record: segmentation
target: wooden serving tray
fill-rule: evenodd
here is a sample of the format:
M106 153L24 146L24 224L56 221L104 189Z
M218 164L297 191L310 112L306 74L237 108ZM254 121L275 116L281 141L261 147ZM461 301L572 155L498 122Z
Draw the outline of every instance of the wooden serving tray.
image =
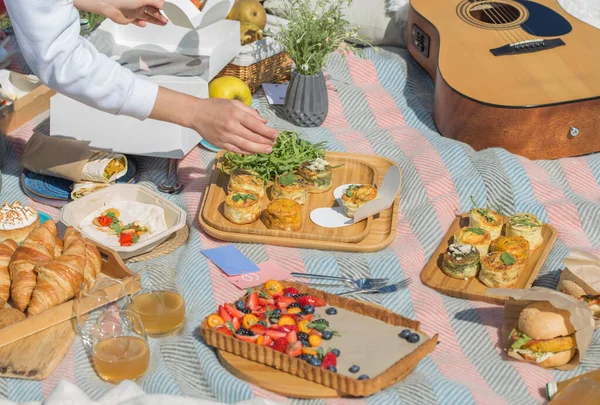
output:
M327 387L343 396L358 397L367 397L402 380L412 372L419 362L436 348L438 335L426 339L421 345L378 375L368 380L359 380L312 366L299 359L276 351L271 348L239 340L233 337L228 336L208 327L206 318L201 325L200 332L207 344L216 348L270 367L275 368L274 372L285 373ZM420 329L420 322L408 319L382 307L334 295L293 282L280 282L285 287L294 287L301 293L306 293L312 296L324 299L328 305L337 307L393 325L406 327L417 331L426 336ZM322 394L321 390L316 390L314 394L306 390L302 397L317 397ZM293 385L293 391L283 393L291 396L299 393L300 387ZM273 380L272 386L277 386L277 380ZM268 389L278 389L267 386L262 387ZM242 377L244 373L233 373ZM255 383L261 379L254 379Z
M388 246L395 238L395 228L398 216L400 192L392 207L366 220L353 225L334 229L321 227L313 223L309 218L310 210L320 207L334 206L333 190L339 185L359 182L381 184L388 169L396 163L388 159L374 155L367 155L338 152L327 152L325 158L334 165L344 163L345 166L333 170L333 186L328 192L320 194L310 194L309 200L303 209L304 217L302 230L298 232L277 231L267 229L262 220L248 225L234 225L222 215L222 208L229 176L221 172L219 161L224 152L220 152L213 163L211 179L200 208L199 221L201 228L215 238L226 241L267 244L282 246L353 252L371 252L378 251ZM265 208L268 203L268 191L264 201Z
M73 312L73 299L33 317L0 330L0 377L41 380L49 376L67 352L76 334L71 318L75 316ZM128 293L132 294L140 290L139 281L131 270L125 265L116 252L98 245L97 247L102 257L102 268L100 277L108 277L120 279L124 282Z
M443 254L452 242L454 234L461 228L468 226L468 214L462 214L455 219L438 247L421 273L421 279L424 284L443 294L450 296L502 305L507 301L508 297L486 295L487 287L479 281L477 277L466 280L456 279L448 276L441 270ZM544 242L536 251L530 251L530 256L526 264L524 271L520 271L519 278L513 289L525 289L531 287L552 247L558 235L557 231L551 224L544 224L542 231ZM509 219L505 216L505 222Z

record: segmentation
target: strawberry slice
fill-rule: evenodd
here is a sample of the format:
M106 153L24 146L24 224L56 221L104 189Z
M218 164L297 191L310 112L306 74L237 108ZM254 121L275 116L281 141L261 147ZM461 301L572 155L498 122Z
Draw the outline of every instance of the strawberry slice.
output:
M218 311L219 316L226 322L231 322L232 320L232 316L228 313L230 312L226 311L225 307L221 306L219 306Z
M285 294L297 295L299 293L297 289L293 287L288 287L284 289L283 289L282 293Z
M237 331L240 328L241 324L239 319L234 317L231 322L232 322L233 328L233 329Z
M275 305L275 301L276 300L272 299L261 298L259 296L258 300L259 304L264 307L265 307L268 305Z
M296 325L281 325L280 327L279 325L277 330L285 332L286 334L291 332L293 331L297 332L297 330L298 330Z
M270 329L266 331L266 336L268 336L274 340L276 340L281 338L285 339L285 338L287 335L287 333L283 331L273 330L274 329Z
M290 344L289 344L285 351L289 356L294 357L299 357L302 353L302 343L298 341L295 342Z
M298 341L297 335L296 331L292 331L287 334L286 338L289 343L294 343Z
M322 337L322 333L318 331L315 329L311 329L311 332L310 330L309 335L315 335L321 337Z
M291 297L282 296L277 299L277 305L281 310L285 309L291 304L296 301Z
M331 366L337 366L337 358L334 353L330 352L328 352L323 358L322 360L321 367L325 369L326 369Z
M262 342L262 346L269 346L275 341L269 336L265 335Z
M242 319L244 315L242 312L237 309L231 304L225 304L225 310L233 317L240 319Z
M258 294L256 291L251 293L248 297L246 301L246 307L253 311L259 308Z
M255 324L249 329L256 335L265 335L268 330L266 327L260 324Z
M311 305L315 307L321 307L326 305L326 301L320 298L315 297L311 296L303 296L298 298L298 303L303 307L308 306L306 305Z
M225 326L221 326L219 327L215 328L216 332L222 333L228 336L233 336L233 333Z
M313 316L313 314L306 314L302 316L302 319L306 320L310 322L312 320Z
M258 341L258 336L256 336L236 335L236 338L240 340L252 343L256 343L257 339Z
M272 347L275 350L283 353L284 351L285 353L288 346L288 343L284 336L281 338L276 339Z

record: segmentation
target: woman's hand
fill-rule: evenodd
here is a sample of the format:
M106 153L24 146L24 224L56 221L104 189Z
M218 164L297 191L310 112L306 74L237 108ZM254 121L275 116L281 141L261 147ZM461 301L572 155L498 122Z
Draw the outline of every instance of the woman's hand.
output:
M237 100L213 99L199 99L197 104L199 108L192 122L192 127L205 139L213 145L232 152L244 154L265 153L270 153L278 135L278 131L266 125L267 120L261 117L256 110Z
M257 111L237 100L217 99L201 99L165 88L160 86L150 118L158 120L170 122L193 129L214 146L236 153L248 154L261 153L270 153L278 135L278 131L266 125L266 120L261 117Z
M160 13L165 0L74 0L75 8L86 11L102 15L110 19L116 23L125 25L132 23L141 27L145 27L148 22L159 25L166 25L168 20Z

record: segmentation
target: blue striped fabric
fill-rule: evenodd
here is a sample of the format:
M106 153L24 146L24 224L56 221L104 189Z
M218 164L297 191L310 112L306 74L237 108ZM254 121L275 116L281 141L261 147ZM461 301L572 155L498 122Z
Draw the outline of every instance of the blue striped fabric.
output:
M338 275L389 277L411 276L415 281L410 288L386 295L364 297L370 302L382 305L402 315L420 320L425 331L440 334L441 343L433 354L422 361L411 375L391 388L359 402L371 405L406 404L533 404L543 402L540 390L550 380L567 378L595 369L600 362L600 348L593 344L579 367L571 371L546 371L530 365L508 361L499 344L498 329L501 325L502 307L443 296L420 284L419 273L446 231L455 212L464 212L471 207L470 197L508 213L519 211L533 212L559 229L560 236L540 273L536 285L554 288L562 260L573 248L585 249L597 255L600 251L600 156L595 155L559 161L530 162L499 149L476 152L468 146L439 136L432 121L433 84L427 75L409 56L406 50L382 49L377 52L367 51L367 59L333 57L327 69L331 111L327 121L321 128L298 129L282 119L283 109L279 106L269 106L263 96L256 96L254 106L278 128L299 130L310 141L327 141L331 150L375 153L393 159L404 171L396 241L388 248L372 254L357 254L236 244L254 263L272 259L291 269ZM152 359L150 371L140 384L146 392L184 395L232 403L258 396L295 404L337 404L345 401L285 399L237 379L221 366L213 350L205 345L196 333L201 320L216 309L219 299L233 299L239 292L200 254L201 249L222 244L200 231L195 217L206 183L206 173L215 155L205 150L195 150L181 164L181 178L189 185L184 194L168 197L190 213L188 221L191 231L189 243L175 252L151 262L177 267L180 285L187 307L187 322L181 335L162 339L151 339ZM46 382L0 379L0 395L15 401L41 400L61 377L73 381L95 399L111 388L96 376L80 342L76 340L70 353ZM9 154L3 168L2 199L27 201L19 185L18 153L36 125L42 132L47 131L47 113L10 136ZM165 160L141 157L141 183L152 188L165 181ZM134 263L130 268L139 269L146 263ZM56 210L47 207L49 213L56 214Z

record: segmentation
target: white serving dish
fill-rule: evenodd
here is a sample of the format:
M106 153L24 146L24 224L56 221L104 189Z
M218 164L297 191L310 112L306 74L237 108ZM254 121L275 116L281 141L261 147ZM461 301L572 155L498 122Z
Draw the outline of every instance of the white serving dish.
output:
M169 236L186 226L187 215L185 211L142 185L122 184L116 184L110 187L95 192L70 203L63 207L60 214L60 220L66 225L81 230L79 226L84 219L94 211L99 209L108 203L118 201L132 201L160 206L164 211L167 230L132 246L126 247L109 247L119 254L123 260L149 252L166 240ZM83 235L99 244L102 244L96 239L82 231Z

